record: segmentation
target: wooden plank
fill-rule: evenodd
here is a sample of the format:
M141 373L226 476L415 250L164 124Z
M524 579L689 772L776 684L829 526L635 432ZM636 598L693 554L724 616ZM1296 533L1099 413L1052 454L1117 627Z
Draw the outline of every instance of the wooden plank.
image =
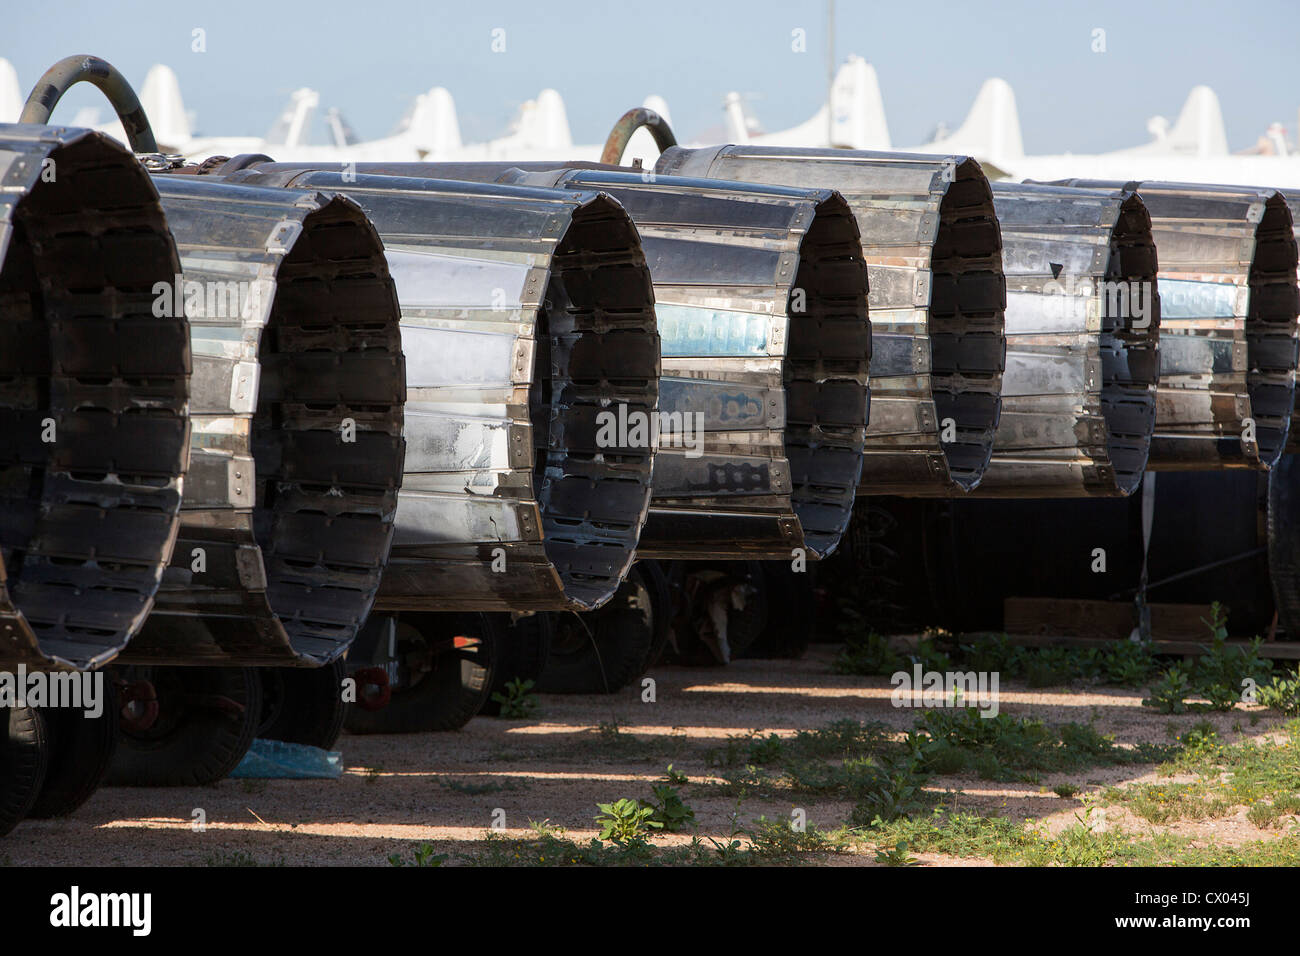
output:
M960 635L960 641L988 639L1005 637L1012 645L1035 647L1064 647L1079 648L1096 647L1099 638L1045 634L996 634L992 632L971 632ZM1209 640L1152 640L1153 649L1158 655L1179 656L1198 656L1206 652ZM1300 660L1300 642L1262 642L1259 653L1262 657L1283 660ZM1251 642L1240 640L1228 640L1228 646L1245 647Z
M1047 634L1099 640L1123 640L1128 638L1136 624L1136 608L1132 603L1074 599L1008 597L1004 601L1004 627L1009 634ZM1180 641L1201 641L1210 639L1206 621L1210 620L1210 605L1168 604L1150 604L1152 632L1154 639Z

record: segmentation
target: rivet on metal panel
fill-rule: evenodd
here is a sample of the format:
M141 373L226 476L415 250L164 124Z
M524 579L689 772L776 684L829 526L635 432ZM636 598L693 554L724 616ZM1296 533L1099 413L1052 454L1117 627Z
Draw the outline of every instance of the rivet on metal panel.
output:
M235 365L232 372L230 399L230 408L234 413L250 413L254 411L258 386L260 366L257 362L240 362Z

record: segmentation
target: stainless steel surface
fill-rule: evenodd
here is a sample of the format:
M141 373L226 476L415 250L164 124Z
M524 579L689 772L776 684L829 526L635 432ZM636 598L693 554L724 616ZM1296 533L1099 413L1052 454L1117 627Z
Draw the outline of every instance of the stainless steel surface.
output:
M833 188L842 193L856 216L869 272L869 305L873 332L871 419L867 434L859 494L898 494L967 491L978 484L987 465L998 420L1005 341L1003 335L1005 293L999 232L988 182L978 164L968 158L850 150L727 146L698 149L670 148L658 159L656 173L778 184L803 188Z
M182 485L188 454L189 340L185 316L155 316L155 283L170 282L179 265L155 187L131 154L102 134L60 127L0 124L0 603L0 667L91 668L111 660L141 624L150 607L177 534Z
M153 613L122 661L176 664L321 664L344 652L370 609L389 550L403 464L402 413L405 385L396 296L378 236L358 206L344 196L235 186L187 175L154 176L178 248L194 358L193 454L184 497L180 538Z
M1161 367L1156 426L1148 468L1152 470L1191 470L1231 467L1269 468L1284 450L1292 413L1297 355L1297 255L1291 213L1279 192L1264 188L1145 182L1134 185L1150 212L1159 256L1162 310ZM1121 184L1071 180L1064 185L1114 188Z
M1141 480L1155 423L1155 399L1158 370L1159 299L1156 283L1157 259L1150 218L1141 200L1130 190L1085 190L1066 187L996 183L992 188L1003 241L1003 266L1007 284L1006 330L1007 358L1002 383L1002 411L989 466L975 495L986 497L1061 497L1127 495Z
M364 208L383 236L401 302L403 343L408 359L407 462L393 551L376 607L386 610L492 610L591 609L608 600L629 568L649 503L654 447L602 446L600 412L623 409L649 416L658 398L659 351L650 278L635 228L619 204L603 193L584 189L559 191L259 166L232 175L238 182L342 188Z
M829 189L796 189L665 176L589 164L362 164L357 171L572 189L600 189L620 201L637 225L653 280L661 340L662 372L659 411L667 419L656 455L651 512L637 549L641 557L685 559L751 557L789 558L795 548L819 558L833 551L849 519L860 469L868 405L867 375L872 343L866 303L867 279L855 220L842 196ZM693 443L683 425L703 424Z

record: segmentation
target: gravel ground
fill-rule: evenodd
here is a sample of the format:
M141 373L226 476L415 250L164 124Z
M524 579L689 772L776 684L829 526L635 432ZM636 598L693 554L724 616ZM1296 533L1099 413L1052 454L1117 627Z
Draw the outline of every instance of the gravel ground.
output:
M706 755L730 736L757 729L787 735L845 718L883 722L902 731L911 726L918 712L891 707L888 678L835 675L829 671L835 648L816 644L803 661L743 661L718 669L656 668L655 702L642 702L640 687L609 696L542 696L538 717L521 721L479 717L457 733L398 736L343 736L339 743L347 770L339 781L226 781L206 788L102 788L73 818L26 822L0 844L0 864L207 866L248 858L264 865L386 865L387 857L431 841L442 854L468 851L503 814L506 833L527 834L529 821L550 821L581 841L594 835L595 804L623 796L646 797L669 763L692 778L684 793L696 814L700 837L728 837L737 800L704 784L716 778ZM1092 720L1121 743L1165 742L1203 717L1158 715L1141 707L1138 692L1109 688L1041 691L1006 682L1000 695L1003 712L1041 717L1052 723ZM994 783L971 777L941 777L930 782L938 790L959 790L958 808L1045 820L1049 827L1071 823L1080 803L1053 794L1054 777L1036 785ZM1084 786L1150 778L1150 765L1092 768L1069 781ZM1222 842L1259 838L1259 832L1241 817L1189 824ZM846 802L804 799L807 822L831 829L844 821L852 807ZM739 811L742 818L788 819L794 805L786 798L748 798ZM1243 717L1241 712L1208 716L1226 740ZM1107 819L1142 833L1150 827L1114 808ZM873 854L868 851L827 859L833 865L870 864ZM926 862L960 866L979 862L921 855ZM1262 735L1280 722L1265 716L1249 733ZM191 825L197 808L207 816L202 832ZM668 835L655 842L687 841L689 837Z

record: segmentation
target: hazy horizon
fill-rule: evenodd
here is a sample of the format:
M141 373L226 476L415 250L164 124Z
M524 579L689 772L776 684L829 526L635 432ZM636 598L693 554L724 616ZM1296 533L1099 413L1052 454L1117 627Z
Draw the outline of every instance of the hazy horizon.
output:
M549 9L515 1L465 5L405 0L366 5L324 0L310 7L210 8L156 6L132 0L114 6L55 0L39 6L25 5L7 13L9 43L0 42L0 55L13 62L25 93L48 65L68 54L94 53L113 62L138 87L151 64L162 62L177 71L186 107L203 135L264 135L297 87L310 86L322 95L314 136L321 141L324 109L337 106L362 140L388 134L417 94L439 85L453 93L465 143L502 136L519 105L549 86L563 95L575 144L600 142L618 115L653 92L666 98L679 136L687 141L721 127L723 95L739 90L766 130L784 129L811 117L826 96L826 5L822 0L729 2L708 5L666 0L650 8L610 2L585 15L572 5ZM980 8L840 2L836 4L835 64L854 53L872 63L878 75L894 147L924 143L940 121L955 129L985 78L999 75L1015 89L1026 153L1098 152L1147 142L1146 121L1158 113L1173 121L1193 85L1208 84L1219 95L1231 150L1251 146L1273 120L1282 122L1294 139L1300 98L1291 63L1300 10L1279 0L1222 7L1207 2L1123 4L1110 0L1057 4L1008 2ZM99 92L88 88L71 93L55 115L66 122L83 106L99 106L102 121L111 114ZM203 29L207 52L192 52L193 30ZM806 52L793 51L795 29L804 31ZM1096 30L1104 30L1105 52L1094 52Z

